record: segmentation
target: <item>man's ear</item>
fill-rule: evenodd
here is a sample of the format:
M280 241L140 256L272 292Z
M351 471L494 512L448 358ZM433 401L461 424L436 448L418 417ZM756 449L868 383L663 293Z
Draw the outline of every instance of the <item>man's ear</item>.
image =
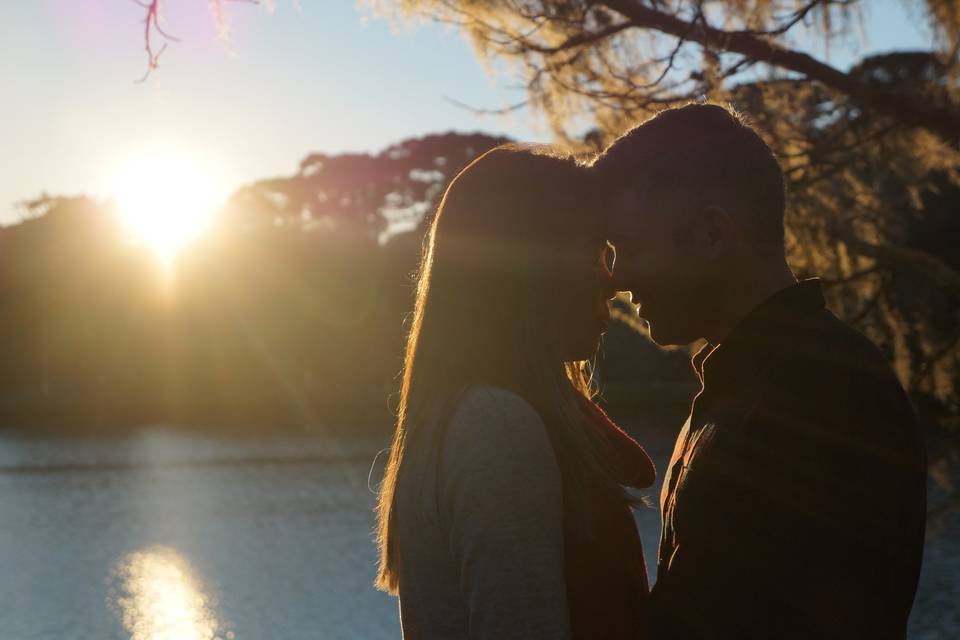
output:
M708 205L701 210L700 221L700 234L701 248L705 251L707 256L712 258L719 256L731 240L732 228L732 219L726 210L718 205Z

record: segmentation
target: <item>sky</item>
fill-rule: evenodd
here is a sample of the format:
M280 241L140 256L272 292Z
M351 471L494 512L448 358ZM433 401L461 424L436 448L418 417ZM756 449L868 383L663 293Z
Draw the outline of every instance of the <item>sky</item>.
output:
M299 161L310 152L377 151L404 138L449 130L489 132L526 140L549 140L549 133L537 116L523 110L506 117L479 116L450 102L450 98L476 107L501 107L524 98L508 74L488 74L458 33L435 23L400 30L346 0L274 0L274 10L242 2L228 3L229 39L223 40L204 0L167 0L163 26L180 41L169 44L158 69L142 83L136 83L146 69L141 8L132 0L13 0L0 3L0 22L6 29L0 44L0 72L5 94L0 104L0 133L4 151L0 166L0 224L21 216L14 203L42 194L109 196L132 159L151 150L190 155L197 166L206 167L225 191L253 180L296 172ZM930 46L921 20L905 0L868 0L864 18L867 41L858 49L831 48L830 63L844 69L862 55L880 51Z

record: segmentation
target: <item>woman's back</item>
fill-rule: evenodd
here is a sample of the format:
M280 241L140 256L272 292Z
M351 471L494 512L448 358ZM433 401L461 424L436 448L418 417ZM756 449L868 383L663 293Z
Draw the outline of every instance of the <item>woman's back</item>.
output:
M496 387L475 385L461 396L446 425L428 424L412 432L406 448L406 460L397 486L396 518L400 583L401 622L405 638L525 638L565 638L570 636L564 570L563 494L560 471L544 425L535 410L518 395Z

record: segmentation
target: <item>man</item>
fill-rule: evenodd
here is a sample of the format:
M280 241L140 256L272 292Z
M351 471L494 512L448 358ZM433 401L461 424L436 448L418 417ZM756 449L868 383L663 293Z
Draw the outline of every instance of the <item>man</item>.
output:
M615 247L618 289L630 291L657 344L679 345L705 339L708 343L692 360L701 384L666 471L661 498L663 524L656 583L651 597L653 640L717 638L904 638L920 569L925 521L925 452L908 399L878 348L826 310L819 280L797 281L786 263L784 245L784 176L771 150L738 115L718 105L695 104L663 112L616 140L594 166L610 197L610 237Z

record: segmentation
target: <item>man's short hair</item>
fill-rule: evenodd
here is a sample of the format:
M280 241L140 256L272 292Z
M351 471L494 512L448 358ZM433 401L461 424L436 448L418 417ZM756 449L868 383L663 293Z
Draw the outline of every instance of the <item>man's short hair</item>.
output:
M720 105L696 103L663 111L619 137L597 159L593 165L608 193L633 186L641 193L660 192L665 189L683 191L703 206L718 205L742 223L757 243L782 248L784 240L785 187L783 173L771 149L738 112Z

